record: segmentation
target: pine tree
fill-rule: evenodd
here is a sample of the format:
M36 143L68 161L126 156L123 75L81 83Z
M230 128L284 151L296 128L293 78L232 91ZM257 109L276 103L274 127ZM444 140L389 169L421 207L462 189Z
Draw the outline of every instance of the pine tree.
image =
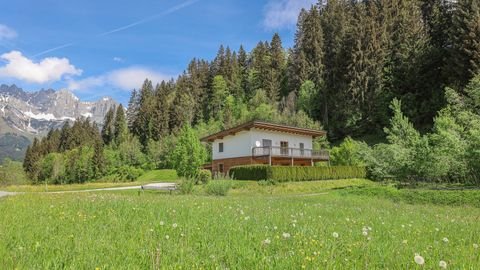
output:
M155 103L154 95L154 91L151 80L146 79L143 84L138 95L139 95L139 100L138 113L136 114L135 121L133 125L132 133L138 137L143 147L146 148L149 140L153 137L153 130L154 122L153 124L154 101Z
M155 101L154 122L155 126L154 133L154 140L159 140L163 137L169 134L169 112L170 108L168 102L168 90L166 82L162 82L159 86L158 84L155 91L155 95L156 103Z
M101 135L104 143L105 145L109 145L114 141L115 137L114 120L115 122L115 108L111 107L107 112L104 118L104 122L103 127L101 131Z
M269 97L272 103L274 103L278 101L282 92L285 92L285 81L286 61L285 52L283 48L281 39L277 32L272 38L269 48L270 67L267 75L268 77L266 90Z
M218 75L214 77L212 85L212 95L210 99L210 118L213 119L221 119L222 116L221 113L224 106L225 100L228 94L227 84L223 77L223 76Z
M126 119L125 115L125 111L122 104L120 104L117 108L115 114L115 118L113 126L114 128L114 141L117 146L119 145L126 140L127 135L128 131Z
M451 37L452 43L451 58L453 66L450 70L454 75L454 83L461 86L465 86L468 82L476 73L480 71L480 4L478 0L457 0L454 5L455 9L453 13L453 24Z
M135 124L137 120L138 111L139 107L139 98L138 93L136 89L134 89L131 94L128 104L127 112L126 113L127 121L127 125L131 133L132 132L133 133L135 128Z
M248 83L248 73L249 67L248 56L242 45L241 45L238 52L238 56L237 58L239 71L240 83L241 88L243 91L245 96L248 98L252 96L252 92L249 92Z
M102 139L98 138L95 143L94 146L94 151L92 161L93 172L95 179L98 179L104 176L106 166L106 162L104 154L104 149Z

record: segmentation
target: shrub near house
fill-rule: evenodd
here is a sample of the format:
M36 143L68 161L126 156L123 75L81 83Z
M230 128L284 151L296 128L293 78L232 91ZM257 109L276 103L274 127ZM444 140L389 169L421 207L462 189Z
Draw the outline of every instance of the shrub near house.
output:
M299 181L307 181L324 180L339 179L366 178L366 171L364 167L350 166L313 167L285 166L252 165L247 166L238 166L230 169L230 176L238 180L272 180L280 182Z

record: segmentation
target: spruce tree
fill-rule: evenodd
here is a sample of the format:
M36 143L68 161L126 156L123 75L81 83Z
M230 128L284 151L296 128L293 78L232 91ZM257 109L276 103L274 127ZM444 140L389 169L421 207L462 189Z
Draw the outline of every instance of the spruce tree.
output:
M452 40L451 59L453 65L450 70L454 75L454 83L461 86L465 86L468 82L480 69L480 4L478 0L457 0L454 4L453 18L451 40Z
M104 118L104 121L103 126L101 132L101 136L105 145L110 145L110 143L114 141L115 137L114 120L115 122L115 108L111 107L107 112Z
M125 115L125 111L122 104L120 104L117 108L115 113L114 128L114 141L117 146L119 145L126 140L127 135L128 131L126 119Z

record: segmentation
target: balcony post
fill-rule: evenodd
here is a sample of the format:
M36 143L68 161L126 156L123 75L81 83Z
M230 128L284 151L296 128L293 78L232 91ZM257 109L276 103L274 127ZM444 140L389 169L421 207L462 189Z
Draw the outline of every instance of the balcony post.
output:
M293 168L294 164L294 158L293 153L294 149L292 148L290 148L291 161L291 165Z
M272 163L272 148L270 145L269 150L269 164L271 167Z

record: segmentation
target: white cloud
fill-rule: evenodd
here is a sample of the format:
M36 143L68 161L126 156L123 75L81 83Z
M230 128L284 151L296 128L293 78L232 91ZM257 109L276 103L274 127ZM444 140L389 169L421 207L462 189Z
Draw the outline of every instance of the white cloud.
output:
M82 71L71 64L67 58L48 57L43 59L39 62L34 62L30 59L22 55L22 53L18 51L11 51L0 56L7 64L4 66L0 66L0 77L14 78L20 80L32 83L43 83L52 82L60 80L67 75L81 75Z
M115 70L100 76L95 76L76 81L71 79L69 82L68 88L75 91L86 91L97 87L108 86L117 88L128 91L141 86L146 78L150 79L155 84L160 82L163 80L169 80L172 76L148 68L136 66Z
M309 8L312 4L316 4L317 0L269 0L265 8L263 24L266 29L278 29L291 27L295 25L297 21L299 13L302 8Z
M114 56L113 61L117 62L121 62L119 63L124 62L124 59L120 57L115 57Z
M5 40L15 39L18 35L17 34L14 30L7 26L2 24L0 24L0 41Z

